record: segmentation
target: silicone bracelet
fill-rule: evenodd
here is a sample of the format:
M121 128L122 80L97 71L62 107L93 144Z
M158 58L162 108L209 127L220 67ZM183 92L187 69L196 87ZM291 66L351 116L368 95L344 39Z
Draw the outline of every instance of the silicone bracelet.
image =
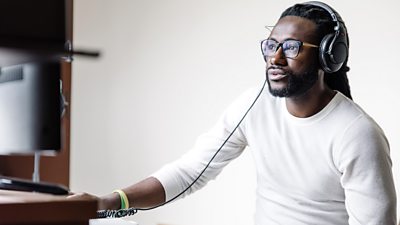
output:
M113 193L118 193L120 197L121 203L121 209L128 209L129 207L129 201L127 196L122 190L118 189L119 190L114 190Z

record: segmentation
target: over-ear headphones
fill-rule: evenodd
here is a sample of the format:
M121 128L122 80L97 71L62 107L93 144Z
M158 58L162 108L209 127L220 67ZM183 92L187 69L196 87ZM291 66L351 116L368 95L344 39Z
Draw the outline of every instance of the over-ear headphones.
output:
M319 53L319 58L320 64L323 70L328 73L332 73L336 72L340 69L347 58L348 54L348 40L347 31L344 23L340 15L332 8L328 5L324 3L316 1L310 1L301 4L304 5L311 5L319 7L323 9L329 13L332 17L332 21L336 24L333 32L328 34L324 36L320 44Z

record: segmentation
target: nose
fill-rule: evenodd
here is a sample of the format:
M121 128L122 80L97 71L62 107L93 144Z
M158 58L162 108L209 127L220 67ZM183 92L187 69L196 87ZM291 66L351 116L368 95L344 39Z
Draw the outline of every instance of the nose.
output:
M283 66L287 65L287 60L284 54L282 46L281 46L276 50L275 55L270 58L270 64L273 65L279 65Z

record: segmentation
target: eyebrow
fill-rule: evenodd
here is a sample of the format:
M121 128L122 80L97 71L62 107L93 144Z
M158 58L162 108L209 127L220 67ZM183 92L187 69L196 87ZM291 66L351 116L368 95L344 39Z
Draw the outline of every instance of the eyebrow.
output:
M288 39L284 39L283 42L290 40L298 41L305 42L297 39L291 38L286 38ZM280 42L274 38L266 38L269 40L273 40L279 43L283 43L281 42Z

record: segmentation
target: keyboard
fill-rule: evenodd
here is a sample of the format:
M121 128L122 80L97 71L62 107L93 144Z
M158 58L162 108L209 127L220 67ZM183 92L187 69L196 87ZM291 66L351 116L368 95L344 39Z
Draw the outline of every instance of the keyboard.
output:
M52 194L57 195L66 195L69 193L69 189L63 185L45 182L34 182L30 180L11 177L0 176L0 189L11 190L21 191L32 192L36 192Z

